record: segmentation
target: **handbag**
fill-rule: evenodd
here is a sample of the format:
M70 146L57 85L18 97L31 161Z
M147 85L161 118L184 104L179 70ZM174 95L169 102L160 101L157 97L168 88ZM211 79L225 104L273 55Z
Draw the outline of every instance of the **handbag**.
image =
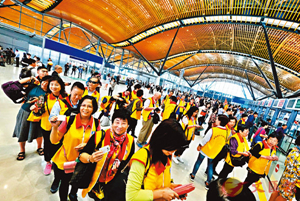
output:
M75 167L77 163L76 159L75 161L70 161L66 162L63 164L64 170L64 171L66 174L73 173L75 169Z
M71 179L69 183L70 184L78 188L84 189L88 187L90 183L96 167L97 163L83 163L77 158L76 160L77 162ZM104 139L105 135L105 134L104 130L101 130L102 134L101 139L99 143L96 148L97 149L99 149L101 147L103 139Z
M1 85L2 88L4 92L13 102L18 104L24 102L22 101L26 100L26 93L24 89L23 90L23 85L18 81L10 81Z
M110 126L110 121L108 117L107 116L103 116L101 119L101 127L106 127Z

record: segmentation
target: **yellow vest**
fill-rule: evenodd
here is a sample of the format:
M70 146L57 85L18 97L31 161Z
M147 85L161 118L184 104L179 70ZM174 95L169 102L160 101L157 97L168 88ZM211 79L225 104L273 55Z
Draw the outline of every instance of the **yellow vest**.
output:
M165 100L164 98L164 103L165 105L169 103L170 101L169 102L170 98L169 95L166 95Z
M97 104L100 98L100 93L95 90L91 95L93 98L94 96L97 102ZM88 89L86 88L82 96L82 98L87 95L88 95Z
M149 162L148 160L148 164L145 168L145 173L148 169L149 170L147 176L145 177L143 182L145 191L146 190L154 190L159 189L165 187L170 187L171 183L171 160L168 161L168 165L166 165L164 172L159 175L156 172L154 164L150 164L151 158ZM146 149L150 150L149 149L149 145L137 151L132 157L131 161L134 160L141 162L145 167L146 166L148 158L147 157L148 155Z
M183 113L185 115L191 107L191 106L195 106L195 104L192 105L189 103L188 102L185 110Z
M179 106L185 106L185 101L180 99L180 101L178 105ZM179 112L182 113L183 113L184 109L185 108L179 107Z
M238 152L242 152L249 151L249 147L246 139L247 138L241 137L239 133L238 133L234 135L230 138L235 138L237 140L238 144L237 150ZM232 153L228 152L226 157L225 162L230 165L233 166L231 160L230 154ZM238 154L234 154L236 155L232 155L232 157L239 157L242 155ZM243 143L242 141L241 139L243 139Z
M183 129L184 131L185 129L185 135L187 140L190 141L192 138L195 130L195 126L194 128L189 128L191 129L185 128L188 126L196 125L196 119L193 120L192 118L190 119L188 119L188 125L186 126L182 121L181 125Z
M201 149L202 152L207 156L212 159L214 159L219 153L222 149L223 147L226 143L228 134L227 134L228 132L226 128L214 127L212 129L212 134L211 138Z
M134 100L138 98L136 94L138 93L136 91L134 94L134 89L131 93L131 100Z
M169 118L171 114L174 110L176 106L176 104L170 103L165 106L165 111L164 109L162 120L168 119Z
M242 121L241 124L245 124L246 122L247 121L243 121L242 117L237 123L235 127L235 129L237 132L238 124L241 120Z
M131 113L132 111L131 118L137 119L135 120L140 120L141 114L142 111L137 111L136 109L136 105L140 100L141 102L140 108L141 107L143 107L143 101L141 101L138 97L136 100L135 98L132 109Z
M46 131L50 131L52 127L49 121L49 114L50 116L49 111L51 114L51 111L55 103L58 99L52 94L48 94L47 97L47 99L44 105L45 109L45 113L42 114L41 119L41 128L45 130Z
M100 111L101 111L107 108L107 107L110 103L110 100L111 96L104 96L103 98L102 96L100 107ZM104 100L105 97L107 100L107 102L105 103L101 102ZM111 104L109 109L109 111L112 106L112 104Z
M257 174L261 175L268 174L269 169L272 162L266 159L261 158L256 158L255 156L251 156L249 161L248 166L251 170ZM267 142L263 141L263 142L259 142L256 144L259 144L263 149L258 153L262 156L273 156L276 154L276 150L274 148L271 153L270 147L269 149L266 144L262 144Z
M95 124L93 117L91 117L93 122L92 127L87 127L87 128L84 132L84 127L82 126L78 128L77 127L77 121L80 121L80 114L77 114L74 120L74 121L67 132L67 133L64 134L64 139L62 145L55 154L52 159L52 160L57 166L60 170L64 170L63 164L68 161L73 161L78 157L79 153L75 148L77 146L82 143L87 143L90 138L95 132L96 131ZM67 122L68 122L70 117L67 117ZM58 142L53 142L51 143L55 144Z
M88 188L82 190L82 196L84 199L88 192L90 192L97 182L99 178L106 160L106 157L108 153L109 152L105 153L103 157L97 164L90 183L88 187ZM133 147L134 138L131 135L127 134L126 133L126 138L122 146L126 146L126 149L125 154L121 162L127 160L127 159L131 152L131 150ZM110 137L110 129L107 129L105 132L105 136L103 141L102 142L102 147L109 145L111 146ZM97 131L95 135L96 145L96 146L100 143L102 135L102 131Z
M148 119L151 112L151 110L149 111L143 110L142 114L143 120L144 121L146 122ZM149 107L158 107L158 100L154 106L153 98L152 97L147 99L151 100L150 101Z

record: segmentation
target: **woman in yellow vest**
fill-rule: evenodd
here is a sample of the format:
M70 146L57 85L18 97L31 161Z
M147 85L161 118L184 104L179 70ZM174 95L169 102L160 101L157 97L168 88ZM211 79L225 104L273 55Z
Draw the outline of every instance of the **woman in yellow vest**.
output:
M187 113L182 119L181 121L181 125L183 129L185 132L186 139L188 144L187 145L186 147L179 149L174 153L173 161L177 164L180 162L180 163L184 163L184 162L180 157L191 142L193 138L195 130L195 128L199 128L199 125L197 125L196 120L197 120L198 108L198 107L193 106L195 107L191 107Z
M134 84L134 90L131 92L131 96L130 101L132 101L137 98L137 91L141 89L141 85L140 84L136 84L135 86Z
M137 123L138 119L139 121L141 117L141 113L143 109L143 102L142 98L143 94L143 90L138 90L137 93L137 99L133 100L133 105L130 112L131 114L129 122L129 126L127 130L127 132L128 134L131 130L131 135L135 138L137 138L137 136L135 136L135 130Z
M199 144L197 148L199 152L199 154L196 162L195 163L192 173L190 175L190 181L194 181L195 176L201 164L205 157L209 158L208 159L208 170L207 179L205 182L205 188L208 189L213 175L213 159L217 156L224 146L227 140L227 131L226 124L227 124L229 120L227 116L223 115L219 115L216 119L216 123L217 127L214 127L208 131L208 132Z
M219 178L227 178L229 173L231 173L233 169L235 166L232 161L232 158L238 158L242 156L246 157L250 156L249 148L248 143L246 139L249 133L249 128L244 125L242 125L238 127L238 132L230 138L229 142L230 152L228 152L226 158L225 157L225 162L222 170L219 175ZM244 158L243 162L245 165L246 161L246 158ZM244 164L242 164L238 166L242 166Z
M60 200L67 200L68 193L69 189L69 182L72 176L72 173L68 173L68 174L64 172L64 162L75 161L79 155L79 151L83 149L92 135L99 129L95 120L92 116L97 110L98 106L96 101L94 97L86 96L80 100L78 106L80 113L72 117L73 121L69 122L71 117L67 117L65 121L61 122L57 120L57 116L52 117L50 123L51 121L52 129L50 139L53 144L58 144L63 137L62 145L52 158L53 164L54 176L54 180L51 186L50 192L55 193L59 189ZM78 199L76 194L78 189L76 187L72 187L72 189L69 195L70 200Z
M65 91L65 85L62 79L57 76L52 76L50 80L49 81L47 92L48 93L45 97L45 102L43 106L43 110L44 112L41 117L41 124L40 124L42 131L44 142L44 160L46 161L46 165L44 171L44 175L49 175L51 172L52 167L51 160L51 159L60 146L60 144L53 145L50 141L51 125L49 121L49 116L54 105L60 98L61 100L67 96L67 94ZM31 108L36 112L32 114L34 114L38 112L38 108L34 107Z
M252 183L256 182L262 177L263 177L268 174L269 169L272 162L273 161L278 161L278 157L274 154L276 154L276 148L275 148L279 141L278 137L275 132L272 133L268 136L267 140L263 140L262 142L258 142L250 151L251 155L250 159L248 163L248 174L244 182L244 187L248 187L253 184Z
M82 163L97 163L88 188L82 190L82 195L83 199L87 194L92 198L96 200L109 201L125 201L125 190L127 177L129 170L128 164L135 151L134 138L126 133L128 126L129 112L123 109L116 110L112 117L112 126L108 129L105 132L104 138L102 138L102 132L99 131L91 137L87 144L81 152L79 158ZM101 147L108 146L110 147L108 152L104 153L95 149L101 142Z
M186 144L184 132L180 124L174 119L169 119L163 121L154 131L148 145L136 152L131 159L131 165L126 188L126 201L144 201L160 199L168 201L179 197L177 193L172 190L174 188L179 185L171 184L171 172L172 154Z
M177 98L175 96L171 96L170 98L170 102L169 103L165 105L165 108L162 114L162 120L168 119L173 112L174 112L175 116L176 115L176 111L175 111L177 107L176 100L177 102Z

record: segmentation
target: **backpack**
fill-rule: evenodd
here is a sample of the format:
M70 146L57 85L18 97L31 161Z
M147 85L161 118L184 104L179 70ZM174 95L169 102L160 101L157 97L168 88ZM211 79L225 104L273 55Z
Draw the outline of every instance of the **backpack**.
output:
M176 119L176 111L178 107L177 105L174 109L175 110L171 113L169 118L171 118Z
M128 110L131 115L136 109L133 111L132 110L133 106L135 102L135 100L131 101L129 105L128 105L126 109Z
M154 114L152 116L152 120L154 124L157 124L160 120L159 116L155 111Z
M26 100L26 93L24 89L23 88L22 84L19 83L19 81L10 81L1 85L2 88L4 92L13 102L18 104L24 102L22 101Z
M68 108L66 112L65 111L64 115L69 116L73 113L76 114L80 113L79 112L78 108L74 108L70 105L66 99L65 99L61 100L61 101L66 104Z

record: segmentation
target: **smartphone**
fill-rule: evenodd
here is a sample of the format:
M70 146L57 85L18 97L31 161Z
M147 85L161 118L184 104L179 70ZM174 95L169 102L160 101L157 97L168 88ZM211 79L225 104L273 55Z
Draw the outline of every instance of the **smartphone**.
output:
M58 115L57 118L58 116L57 121L65 121L66 117L66 115Z
M103 151L101 152L106 153L110 151L110 146L108 145L106 146L105 146L99 149L99 151Z

